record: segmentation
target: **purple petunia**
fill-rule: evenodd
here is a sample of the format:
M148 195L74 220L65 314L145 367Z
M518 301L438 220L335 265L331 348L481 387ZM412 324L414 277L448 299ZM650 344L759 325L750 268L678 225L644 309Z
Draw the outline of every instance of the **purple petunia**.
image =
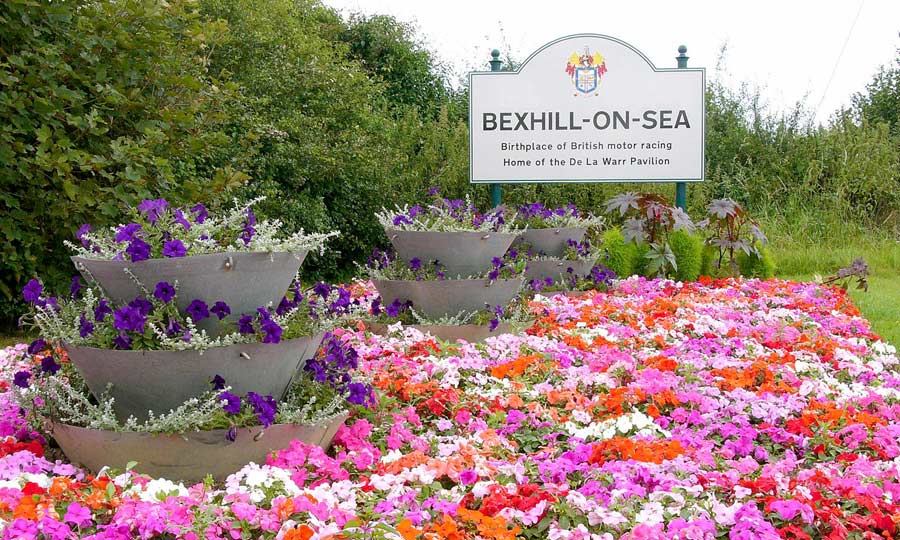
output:
M176 239L166 242L163 247L162 253L165 257L174 258L184 257L187 252L186 248L180 240Z
M271 319L265 319L260 324L260 328L265 334L262 341L264 343L278 343L281 341L281 337L283 330L281 326Z
M135 223L131 223L124 225L118 229L115 236L115 241L118 243L134 241L137 233L142 229L142 225Z
M190 222L186 219L181 209L175 209L174 213L175 217L175 221L183 226L185 230L190 230L191 226Z
M188 306L185 311L195 323L207 318L210 316L208 305L203 300L195 299Z
M21 388L27 388L31 377L31 373L27 371L19 371L14 375L13 384Z
M94 310L94 320L97 322L103 322L107 314L111 314L112 310L109 305L106 299L100 299L97 306Z
M88 319L86 317L83 311L79 319L79 334L81 338L85 338L94 332L94 326L92 322Z
M42 338L38 338L30 343L27 350L29 354L34 355L47 349L49 345Z
M219 396L220 400L225 402L223 405L223 410L229 414L236 415L240 413L241 405L241 398L238 396L229 392L222 392Z
M48 373L52 375L56 374L61 368L61 367L55 360L52 356L47 356L41 359L41 368L44 373Z
M225 380L222 376L217 374L211 379L210 384L212 384L214 390L220 390L224 389L225 385Z
M238 320L238 329L240 334L245 335L256 333L253 327L253 316L245 314Z
M230 308L225 302L221 301L217 301L210 310L212 314L216 315L219 320L223 320L226 316L231 314Z
M127 350L131 349L132 343L130 337L124 333L120 333L113 341L114 345L119 349L123 350Z
M147 300L141 296L138 296L127 305L137 309L142 316L147 316L152 309L152 303Z
M151 246L139 238L134 238L124 252L130 256L132 262L137 262L149 259L150 258Z
M91 247L90 241L84 236L92 230L92 226L88 224L84 224L77 230L76 236L80 241L85 249L90 249Z
M409 265L411 270L416 271L420 270L422 267L422 261L418 257L414 257L410 260Z
M114 328L118 330L135 332L143 334L146 321L146 317L142 315L139 309L133 306L129 305L119 309L114 312ZM130 339L129 346L130 348Z
M167 303L173 299L176 293L175 288L169 283L165 281L157 282L154 293L154 297L163 302Z
M194 214L194 221L197 223L202 224L208 216L208 212L206 208L203 204L198 203L191 208L191 213Z
M258 420L264 427L268 427L274 423L275 417L277 410L277 403L271 395L261 396L254 392L247 393L247 400L256 415Z
M29 303L34 304L38 302L43 291L43 285L36 279L31 279L26 285L23 290L23 296L25 301Z
M236 440L237 432L237 431L236 427L232 425L228 429L226 433L226 440L233 442Z
M73 299L77 297L78 293L81 291L82 287L80 276L77 275L72 277L70 288L70 294Z
M159 199L151 200L143 200L138 207L138 210L146 215L151 223L156 223L163 211L165 211L168 206L168 202L164 199Z
M371 400L371 388L367 385L362 383L354 382L347 386L348 395L346 399L349 403L362 406Z

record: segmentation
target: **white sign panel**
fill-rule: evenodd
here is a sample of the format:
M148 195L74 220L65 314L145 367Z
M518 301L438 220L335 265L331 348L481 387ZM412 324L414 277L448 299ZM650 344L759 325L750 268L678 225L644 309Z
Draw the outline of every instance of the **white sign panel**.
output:
M626 43L607 36L585 34L562 38L539 49L515 72L476 72L470 74L470 181L474 183L656 181L702 181L704 177L705 111L705 71L701 69L656 69L644 55Z

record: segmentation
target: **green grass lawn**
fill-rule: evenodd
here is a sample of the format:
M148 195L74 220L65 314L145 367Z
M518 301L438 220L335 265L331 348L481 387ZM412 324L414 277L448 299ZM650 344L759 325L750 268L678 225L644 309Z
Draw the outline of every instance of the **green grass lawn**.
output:
M782 278L803 281L813 280L815 275L826 277L842 267L849 265L854 258L863 257L870 266L869 288L867 292L851 288L850 294L863 316L871 322L874 330L891 344L900 347L900 242L890 238L874 239L853 235L843 240L832 240L824 244L773 238L771 248L776 260L776 275Z

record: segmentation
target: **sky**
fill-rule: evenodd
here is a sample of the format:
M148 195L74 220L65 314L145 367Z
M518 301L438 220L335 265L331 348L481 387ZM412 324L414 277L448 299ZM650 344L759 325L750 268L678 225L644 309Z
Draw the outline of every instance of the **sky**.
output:
M853 93L864 89L879 66L892 63L900 46L900 0L828 0L682 1L630 0L605 1L457 0L323 0L342 13L389 14L416 27L427 48L460 76L473 69L486 69L491 49L498 48L521 61L547 42L575 33L597 33L619 38L640 50L658 67L674 67L678 45L688 46L689 66L707 68L707 77L736 87L745 81L760 90L767 104L775 110L787 110L803 98L819 122L826 122L835 110L848 104ZM719 62L725 47L724 64Z

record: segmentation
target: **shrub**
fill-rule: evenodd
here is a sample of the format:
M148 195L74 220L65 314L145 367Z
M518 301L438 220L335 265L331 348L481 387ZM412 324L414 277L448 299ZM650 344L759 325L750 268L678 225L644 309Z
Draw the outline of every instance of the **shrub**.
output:
M618 278L624 278L630 276L635 273L636 251L634 244L630 242L626 242L620 229L616 228L611 228L604 232L601 238L601 248L605 250L606 256L601 258L600 262L615 273Z
M759 254L755 253L748 254L741 252L737 258L737 262L741 275L745 277L753 277L767 279L774 277L775 267L775 262L768 248L762 248L759 252Z
M700 274L703 262L703 258L704 244L703 239L684 230L679 230L673 232L669 237L669 244L676 258L677 264L677 269L673 277L676 281L696 281Z
M210 196L241 180L241 176L217 170L227 138L222 132L224 103L233 96L234 86L216 80L206 71L208 56L227 34L222 23L202 20L189 0L150 2L142 0L106 0L72 2L9 0L0 3L0 229L4 238L0 250L0 316L8 325L22 308L20 290L29 279L40 273L54 290L61 288L74 271L60 239L73 238L81 223L111 224L122 218L123 210L146 198L162 196L179 203Z

